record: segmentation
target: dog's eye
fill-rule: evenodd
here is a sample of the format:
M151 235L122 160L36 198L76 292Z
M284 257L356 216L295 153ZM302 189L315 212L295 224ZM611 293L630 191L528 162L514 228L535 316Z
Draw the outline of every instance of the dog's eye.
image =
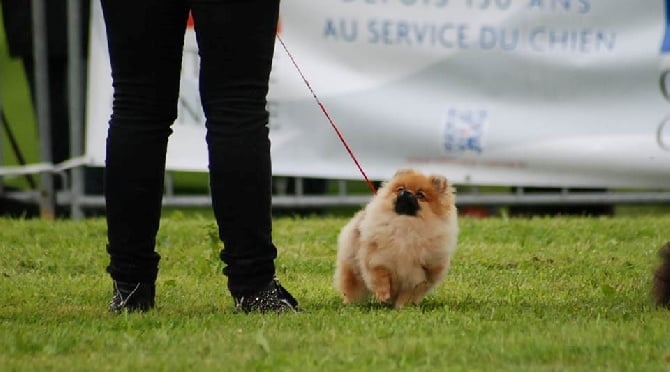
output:
M419 191L416 195L417 199L425 199L426 196L424 192L423 191Z
M406 190L405 189L405 188L401 186L399 186L398 188L397 186L396 192L399 193Z

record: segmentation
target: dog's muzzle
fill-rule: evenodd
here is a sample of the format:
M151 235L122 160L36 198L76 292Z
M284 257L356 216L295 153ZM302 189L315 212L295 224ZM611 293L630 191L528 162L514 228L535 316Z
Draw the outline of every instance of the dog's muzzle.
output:
M397 214L404 215L415 216L419 209L419 204L416 196L412 193L406 190L402 190L397 193L395 204L395 211Z

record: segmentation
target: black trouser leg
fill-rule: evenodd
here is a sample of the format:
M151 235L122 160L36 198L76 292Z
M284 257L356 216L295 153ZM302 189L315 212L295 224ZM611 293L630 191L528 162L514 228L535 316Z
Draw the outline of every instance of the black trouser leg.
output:
M207 121L207 140L209 151L209 165L213 207L219 227L219 235L225 246L220 256L226 265L224 273L228 278L228 286L233 295L245 294L265 286L274 277L277 251L272 241L270 144L268 136L266 98L274 48L279 4L278 0L221 1L217 2L193 0L192 7L201 60L200 89L202 102Z
M131 282L142 281L155 281L160 257L155 250L155 239L159 226L164 177L167 141L171 131L170 127L176 118L184 32L188 10L184 0L101 0L107 31L114 89L113 110L108 131L104 188L108 229L108 252L110 256L108 271L114 279Z

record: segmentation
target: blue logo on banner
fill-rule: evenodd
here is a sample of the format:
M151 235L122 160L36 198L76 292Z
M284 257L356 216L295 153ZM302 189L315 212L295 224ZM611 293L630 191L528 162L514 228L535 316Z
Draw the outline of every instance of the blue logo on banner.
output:
M666 0L665 3L665 15L666 23L665 34L662 46L661 47L661 52L670 52L670 0Z
M447 152L460 153L472 152L480 154L484 151L483 140L488 115L485 110L470 110L448 109L446 120L444 124L443 147Z

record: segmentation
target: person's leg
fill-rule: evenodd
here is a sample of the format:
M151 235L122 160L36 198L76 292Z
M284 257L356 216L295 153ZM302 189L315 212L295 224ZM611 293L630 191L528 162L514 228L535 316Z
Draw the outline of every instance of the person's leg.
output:
M268 135L268 113L266 109L266 98L273 55L279 5L279 0L232 0L206 1L192 0L192 8L201 61L200 82L201 99L206 117L210 179L213 207L219 228L219 235L225 246L220 255L226 266L223 273L228 277L228 287L235 298L261 291L272 282L275 274L274 260L278 252L272 242L270 141Z
M115 282L115 299L124 307L132 307L116 294L129 295L133 289L143 289L136 284L143 283L149 288L144 295L149 296L153 307L153 284L156 280L160 256L155 250L155 238L158 231L164 182L165 160L170 127L176 118L184 34L188 10L184 0L101 0L108 38L114 91L113 108L108 131L104 183L110 262L107 270ZM116 310L113 298L112 310Z

